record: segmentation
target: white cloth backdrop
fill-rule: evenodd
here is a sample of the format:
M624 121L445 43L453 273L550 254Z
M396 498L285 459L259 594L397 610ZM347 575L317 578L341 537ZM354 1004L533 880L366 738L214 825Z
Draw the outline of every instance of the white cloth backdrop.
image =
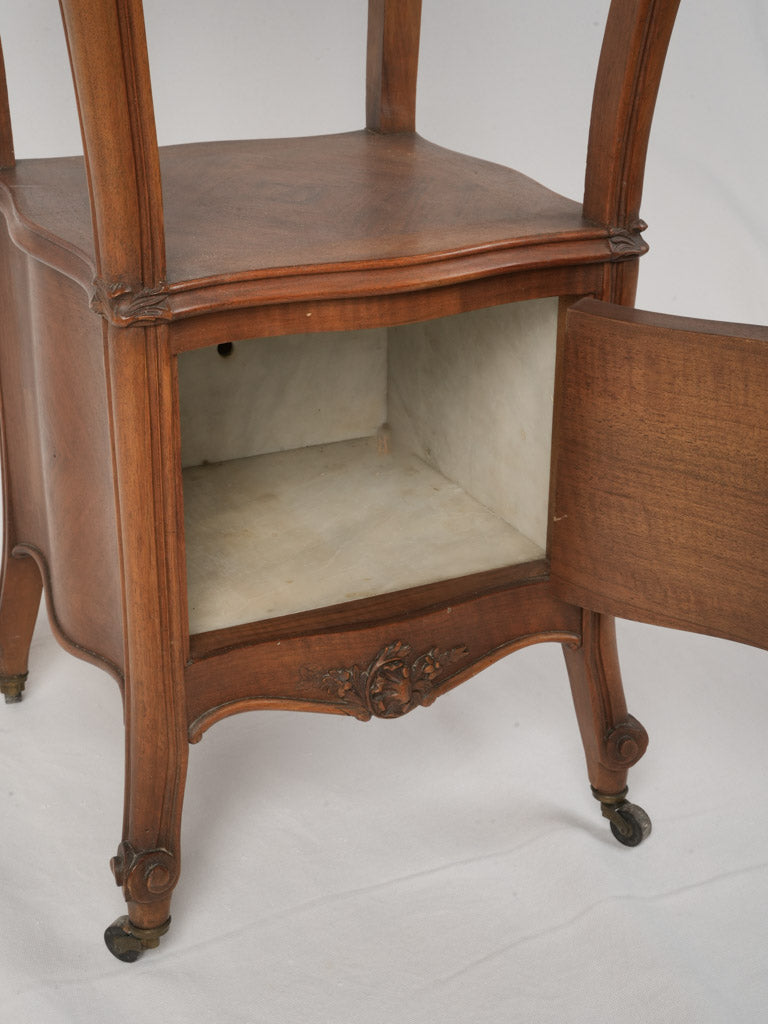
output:
M590 796L560 652L552 646L515 654L425 711L393 724L275 713L242 716L220 724L193 750L184 823L184 868L175 899L174 924L160 951L129 967L109 957L99 934L123 906L107 870L121 822L122 728L117 688L106 676L60 651L41 621L33 647L28 695L23 705L0 709L0 1019L38 1024L179 1021L359 1024L492 1022L496 1024L565 1024L629 1017L648 1024L763 1022L768 1001L768 817L765 799L768 654L715 640L621 623L620 644L630 707L652 734L649 752L632 773L632 794L652 815L655 832L637 851L613 842ZM682 2L652 135L643 210L652 251L643 261L638 305L683 314L768 323L768 214L763 192L768 162L768 10L763 0ZM607 0L425 0L419 115L421 132L434 141L513 165L574 198L580 196L591 81ZM161 141L334 131L360 127L364 0L146 1ZM57 8L53 0L25 0L0 10L19 157L76 152L79 140Z

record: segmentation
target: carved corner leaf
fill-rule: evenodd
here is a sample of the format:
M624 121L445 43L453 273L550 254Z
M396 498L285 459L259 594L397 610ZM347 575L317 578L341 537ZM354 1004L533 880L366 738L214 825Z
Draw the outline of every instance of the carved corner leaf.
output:
M137 324L146 325L170 320L172 316L166 285L162 284L155 288L135 291L123 283L108 283L96 278L90 304L92 310L103 316L111 325L122 327L129 327Z
M643 220L638 220L626 227L619 228L615 227L609 229L609 243L613 262L641 256L649 250L649 246L642 237L641 232L647 230L647 225Z

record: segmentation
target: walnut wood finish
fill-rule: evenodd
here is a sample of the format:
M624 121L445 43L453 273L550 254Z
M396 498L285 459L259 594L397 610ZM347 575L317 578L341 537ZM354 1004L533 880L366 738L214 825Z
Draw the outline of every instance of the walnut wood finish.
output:
M407 607L381 620L358 621L354 630L330 626L312 636L284 634L232 645L222 651L214 641L207 651L198 646L187 673L190 739L196 741L213 722L229 714L257 706L283 707L293 705L366 719L377 712L337 689L329 690L323 677L334 670L366 665L393 643L407 644L415 653L433 649L457 652L434 680L435 686L418 701L401 703L399 715L420 704L431 703L436 697L512 650L549 639L579 645L581 622L579 610L552 598L547 577L539 575L527 580L519 570L517 583L495 588L490 585L452 601L446 597L418 610ZM211 659L227 677L228 702L220 704L220 690L211 672ZM298 617L293 617L295 628L301 626ZM218 644L226 639L220 633ZM392 713L378 717L397 717Z
M16 558L4 551L0 581L0 690L9 704L21 698L28 672L28 654L37 616L42 589L42 578L35 563L30 558ZM9 524L9 533L13 527Z
M161 184L142 5L139 0L61 0L60 4L68 45L82 132L95 244L97 278L111 293L156 288L165 277L164 239Z
M0 43L0 169L13 167L15 163L14 150L9 105L2 45Z
M634 231L639 229L641 199L647 149L655 104L665 57L680 0L627 0L611 5L596 79L588 147L584 197L584 215L595 222Z
M654 109L666 52L680 0L627 0L623 3L611 3L595 86L588 147L583 208L585 216L597 223L610 226L614 237L621 245L623 237L634 238L647 227L639 216L647 149ZM637 261L631 261L605 277L601 297L617 303L633 305L637 279Z
M170 896L179 874L179 834L188 749L186 730L184 672L186 621L186 586L179 538L181 517L180 448L176 402L175 362L168 356L167 333L161 328L120 330L112 327L106 332L120 537L142 539L122 546L122 574L125 639L126 794L123 841L114 865L116 881L123 886L131 922L141 929L160 926L169 918Z
M369 0L367 131L319 138L157 147L141 0L61 0L86 158L14 161L3 76L0 80L0 207L7 229L2 239L0 350L6 526L0 613L0 671L22 676L42 578L55 633L70 651L104 666L123 686L126 726L126 784L123 838L112 868L128 902L130 940L151 946L165 929L180 864L179 834L188 745L221 717L250 708L286 707L390 718L430 701L510 650L546 640L564 643L591 783L605 794L620 794L645 741L624 702L610 621L554 594L546 561L190 638L187 615L176 356L187 349L255 336L407 323L526 298L563 295L563 308L583 294L632 302L638 257L646 250L636 212L651 116L677 0L613 0L600 64L583 206L557 195L517 172L445 150L413 133L420 18L419 0Z
M366 98L367 128L372 131L386 133L415 131L416 89L422 0L369 0Z
M557 471L551 543L554 590L564 599L619 616L701 632L768 648L768 423L768 328L716 323L655 315L585 300L569 310L561 379Z
M163 288L129 289L129 274L107 285L94 250L85 168L80 160L23 161L1 177L0 199L16 244L58 266L86 289L101 313L117 326L156 321L176 322L223 309L262 311L268 306L376 297L393 302L405 295L408 320L419 318L421 293L457 284L463 286L463 309L488 304L486 289L501 275L556 268L595 268L638 257L646 248L638 236L588 223L578 203L561 197L516 171L449 151L411 134L387 135L357 132L313 138L194 144L161 149L169 281ZM547 293L546 276L539 275L538 294ZM223 181L218 191L210 189L209 181ZM508 284L497 301L508 301ZM397 195L397 210L391 210L391 195Z

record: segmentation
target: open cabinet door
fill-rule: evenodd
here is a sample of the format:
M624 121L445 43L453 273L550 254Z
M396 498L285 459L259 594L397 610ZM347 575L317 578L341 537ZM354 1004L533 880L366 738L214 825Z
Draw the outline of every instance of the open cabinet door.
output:
M587 299L570 308L559 361L555 422L554 479L550 529L551 572L558 597L597 612L714 635L768 649L768 329L661 316Z

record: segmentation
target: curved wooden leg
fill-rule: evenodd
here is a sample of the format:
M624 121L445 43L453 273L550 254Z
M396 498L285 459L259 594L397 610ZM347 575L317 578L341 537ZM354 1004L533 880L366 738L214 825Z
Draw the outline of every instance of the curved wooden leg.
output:
M187 763L188 743L175 727L174 714L168 714L158 689L157 696L141 709L136 701L126 705L126 790L123 840L110 864L116 881L123 889L129 915L116 920L105 932L105 940L110 951L121 960L132 962L146 949L155 948L169 927L171 897L180 874L180 828ZM131 691L130 680L125 688L128 695Z
M3 559L0 587L0 691L4 696L6 703L17 703L21 701L28 670L28 656L39 607L42 588L42 581L36 563L29 557L16 557L5 555Z
M115 467L118 488L125 620L125 673L126 781L123 838L112 866L117 883L122 886L129 915L106 930L105 939L110 950L121 960L135 960L144 949L155 947L169 925L171 897L180 873L180 829L189 745L184 671L186 619L183 585L183 551L176 536L183 522L178 475L180 444L175 407L175 358L171 356L168 332L157 328L109 328L107 344Z
M642 725L628 713L621 678L616 643L615 624L612 617L584 610L582 618L582 644L578 647L564 645L565 657L593 795L600 801L604 816L609 819L613 833L624 845L637 845L650 831L650 822L645 812L626 801L628 769L642 757L648 743L648 736Z

